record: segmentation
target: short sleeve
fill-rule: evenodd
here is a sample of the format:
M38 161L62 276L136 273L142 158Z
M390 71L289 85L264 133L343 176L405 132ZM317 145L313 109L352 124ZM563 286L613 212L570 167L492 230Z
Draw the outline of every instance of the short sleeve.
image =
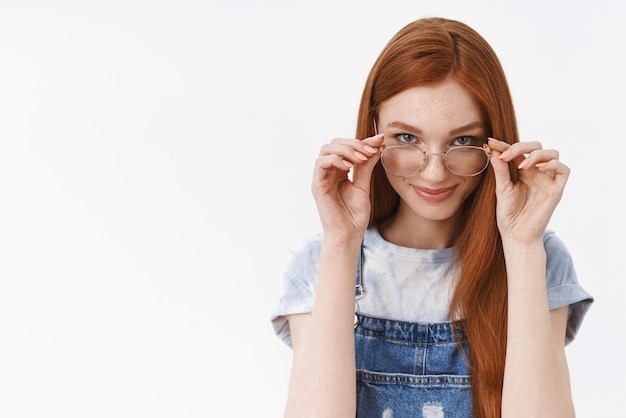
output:
M293 251L285 269L283 281L284 285L284 290L277 307L271 315L271 322L276 334L282 341L291 347L291 336L287 316L292 314L311 313L312 311L318 272L319 258L321 247L321 234L303 243Z
M583 319L593 302L593 297L584 290L578 282L572 258L563 242L559 239L555 233L551 231L547 231L544 237L544 243L547 259L547 266L546 270L547 278L547 289L549 308L552 310L565 306L569 306L569 310L565 343L568 344L574 339L582 323Z

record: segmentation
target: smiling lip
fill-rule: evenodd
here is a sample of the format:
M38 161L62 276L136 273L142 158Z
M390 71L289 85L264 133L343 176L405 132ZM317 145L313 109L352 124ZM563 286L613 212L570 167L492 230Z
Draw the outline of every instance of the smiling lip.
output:
M415 186L413 186L415 193L421 198L429 202L436 203L444 201L451 197L454 193L456 186L446 188L436 189L432 189Z

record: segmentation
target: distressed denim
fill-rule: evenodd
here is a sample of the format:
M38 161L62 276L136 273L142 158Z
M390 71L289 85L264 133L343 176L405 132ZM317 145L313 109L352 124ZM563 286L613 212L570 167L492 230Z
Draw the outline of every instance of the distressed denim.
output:
M405 322L372 317L358 314L359 324L355 330L356 365L357 371L357 418L450 418L471 417L471 396L469 370L463 355L459 351L453 332L453 322L431 324ZM461 341L465 350L465 345L461 334Z

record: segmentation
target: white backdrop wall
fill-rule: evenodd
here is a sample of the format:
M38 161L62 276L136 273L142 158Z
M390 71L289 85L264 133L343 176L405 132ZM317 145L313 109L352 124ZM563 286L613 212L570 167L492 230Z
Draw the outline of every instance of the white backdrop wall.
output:
M622 325L625 315L623 257L625 228L623 132L625 85L623 74L626 38L622 27L626 9L619 1L344 1L250 1L228 2L180 0L38 1L0 1L0 417L280 417L285 400L291 351L274 336L268 319L282 292L281 274L292 247L320 230L309 187L313 161L321 144L339 136L352 136L362 87L373 60L393 34L412 19L438 15L462 20L477 29L494 46L508 75L517 110L522 139L540 139L546 147L558 148L573 174L551 225L566 243L574 257L581 284L597 298L576 340L568 349L573 391L579 417L616 417L615 403L626 391Z

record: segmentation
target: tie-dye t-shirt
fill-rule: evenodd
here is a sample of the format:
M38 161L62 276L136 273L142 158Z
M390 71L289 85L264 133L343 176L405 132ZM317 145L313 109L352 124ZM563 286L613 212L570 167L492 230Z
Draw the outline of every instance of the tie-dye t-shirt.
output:
M358 312L370 316L403 321L439 323L450 321L450 303L456 277L454 249L427 250L402 247L385 241L375 227L366 231L363 244L362 285L365 293L358 299ZM319 235L295 248L287 267L284 279L284 293L271 319L275 332L286 344L292 345L287 315L302 313L311 313L317 281L318 264L323 236ZM578 283L571 257L561 240L550 230L543 237L547 256L547 288L549 307L553 309L569 305L569 314L566 337L568 343L574 338L593 299Z

